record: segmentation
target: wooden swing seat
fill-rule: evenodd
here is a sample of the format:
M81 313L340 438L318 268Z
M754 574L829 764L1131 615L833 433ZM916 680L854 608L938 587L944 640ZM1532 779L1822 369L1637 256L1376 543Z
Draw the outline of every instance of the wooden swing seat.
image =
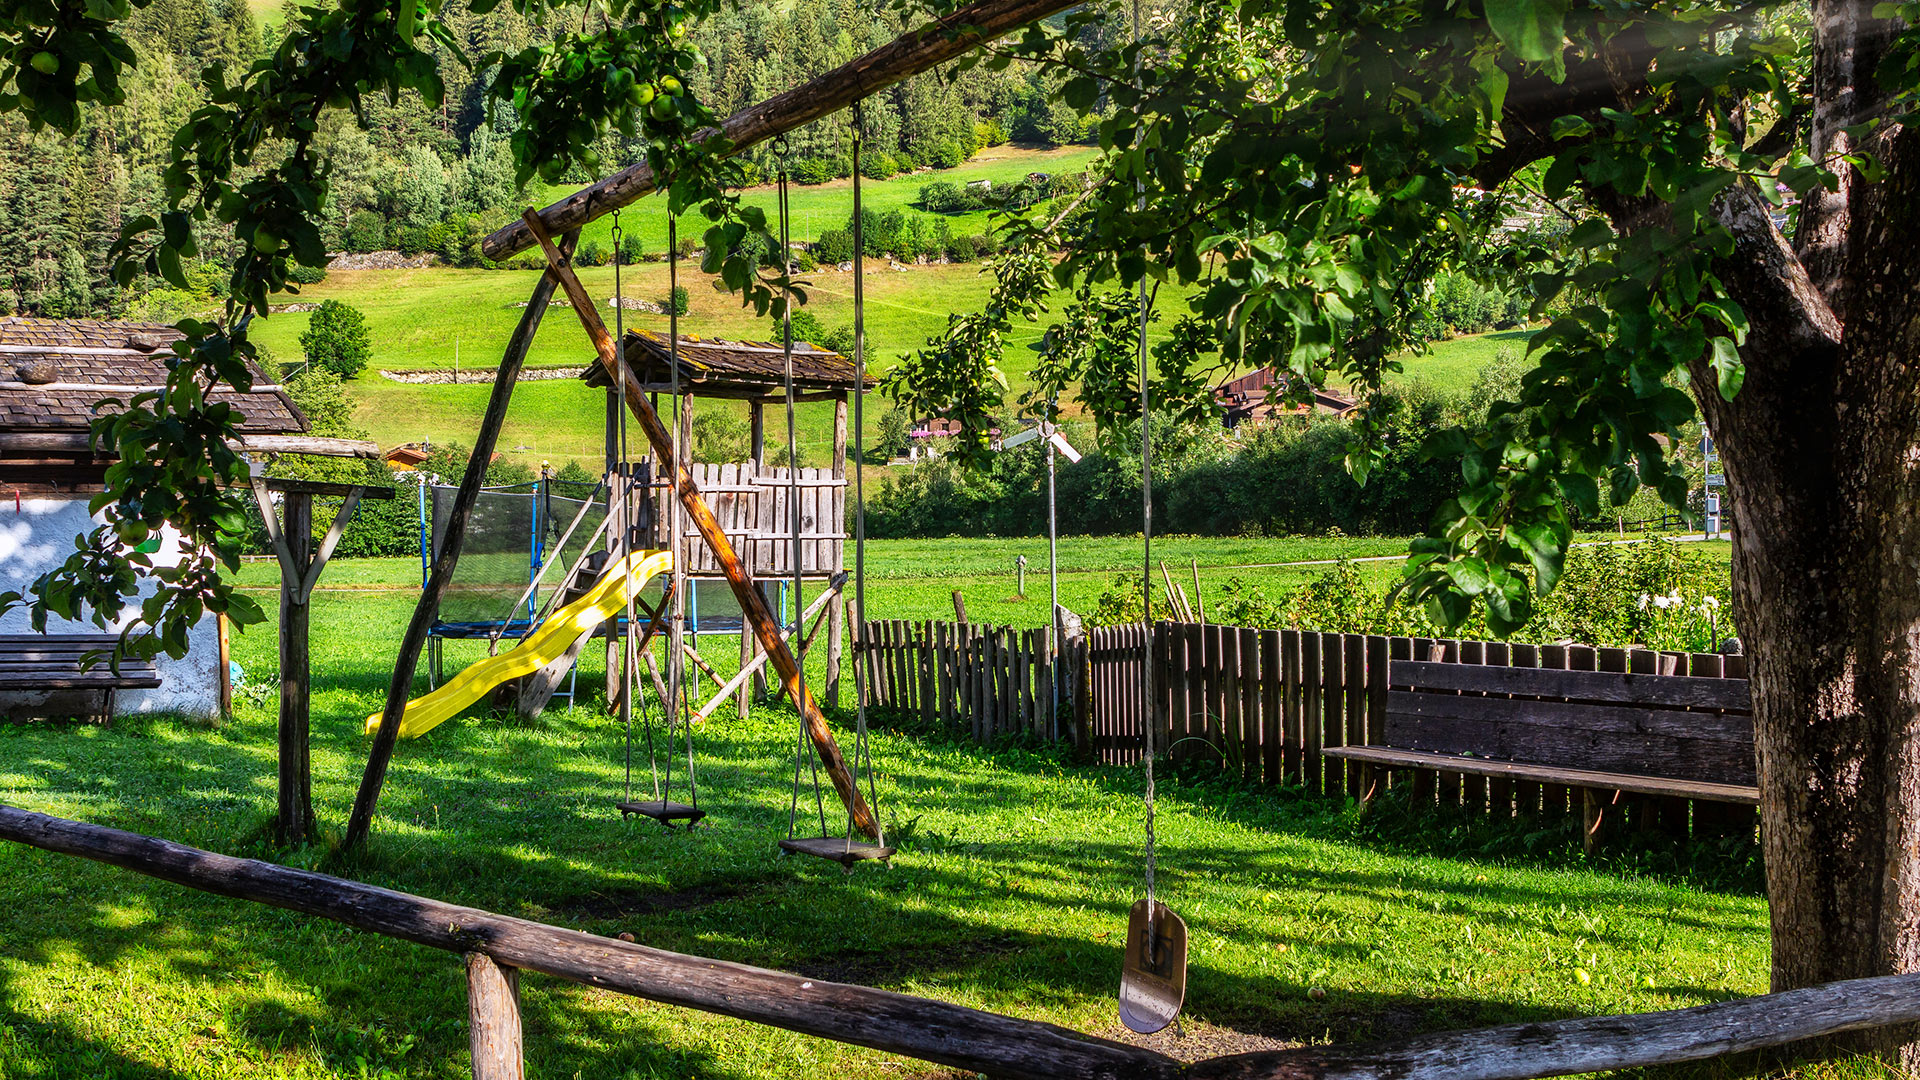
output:
M869 860L888 861L895 853L895 847L865 842L849 842L845 837L824 836L820 837L789 838L779 841L779 848L788 853L809 855L837 862L849 869L856 863Z
M677 822L684 822L690 827L706 816L705 811L682 803L664 800L651 801L624 801L617 804L624 818L637 814L657 821L670 828Z

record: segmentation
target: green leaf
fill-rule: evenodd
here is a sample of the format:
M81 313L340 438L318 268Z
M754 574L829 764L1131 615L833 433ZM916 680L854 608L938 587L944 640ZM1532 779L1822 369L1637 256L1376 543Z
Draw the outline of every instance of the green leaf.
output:
M1500 42L1521 59L1534 62L1548 61L1559 54L1565 37L1564 24L1567 8L1567 0L1488 0L1486 7L1489 23Z
M1725 337L1715 337L1712 341L1712 352L1710 364L1715 372L1719 392L1724 400L1732 401L1743 385L1745 370L1736 346L1731 340Z

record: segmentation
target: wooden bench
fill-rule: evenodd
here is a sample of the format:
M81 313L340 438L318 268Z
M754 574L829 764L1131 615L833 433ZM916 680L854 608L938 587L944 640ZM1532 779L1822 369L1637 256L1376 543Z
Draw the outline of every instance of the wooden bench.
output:
M18 705L9 712L45 716L75 715L75 711L60 704L64 699L99 696L99 713L88 714L110 724L117 690L157 688L163 684L152 662L131 657L122 660L117 673L107 659L83 669L83 659L90 654L111 651L119 638L111 634L0 635L0 693L45 694L39 700Z
M1390 663L1384 722L1362 745L1325 748L1325 755L1360 762L1369 770L1424 769L1581 789L1588 848L1596 843L1605 809L1620 793L1752 806L1759 802L1748 682L1735 679L1395 660ZM1361 790L1371 797L1377 783L1369 776Z

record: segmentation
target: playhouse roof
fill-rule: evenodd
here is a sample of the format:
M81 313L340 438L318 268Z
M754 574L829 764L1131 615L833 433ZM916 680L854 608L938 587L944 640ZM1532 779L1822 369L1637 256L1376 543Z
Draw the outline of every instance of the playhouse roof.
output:
M680 391L696 396L738 398L778 398L784 394L784 360L782 344L774 342L723 340L682 334L679 338L678 359ZM806 342L796 341L793 347L794 383L798 396L838 395L854 387L856 366L849 358ZM623 351L631 371L643 390L664 392L672 385L668 336L643 330L631 330L625 335ZM611 381L604 368L596 363L582 374L589 386L604 387ZM862 381L867 389L878 381L869 375Z
M63 320L0 316L0 433L86 434L97 403L110 398L124 401L137 392L165 388L171 346L181 335L171 327L158 324L96 320ZM254 366L254 387L249 393L215 392L213 400L231 403L241 415L239 429L252 434L285 434L305 431L308 425L281 387Z

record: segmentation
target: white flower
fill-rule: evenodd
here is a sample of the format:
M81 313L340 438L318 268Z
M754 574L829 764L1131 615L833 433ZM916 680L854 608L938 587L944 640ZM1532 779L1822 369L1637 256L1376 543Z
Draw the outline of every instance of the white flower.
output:
M1640 610L1645 611L1651 599L1649 595L1642 593L1638 599L1638 605Z
M1717 610L1721 604L1715 596L1710 594L1703 598L1702 605L1702 609Z

